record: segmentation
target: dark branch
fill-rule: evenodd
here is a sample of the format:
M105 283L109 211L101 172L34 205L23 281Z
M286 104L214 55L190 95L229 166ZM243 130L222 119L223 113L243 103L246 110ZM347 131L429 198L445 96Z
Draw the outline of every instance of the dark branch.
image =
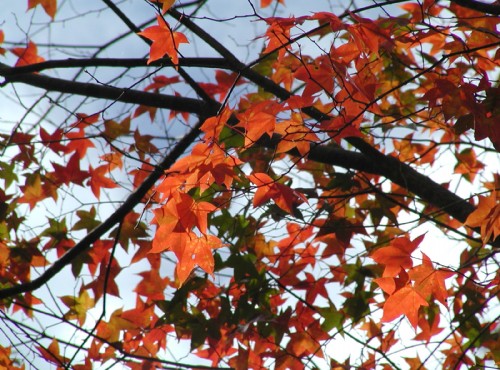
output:
M5 77L44 71L42 70L61 68L76 68L99 67L121 67L125 68L148 67L158 67L162 66L169 67L173 67L172 61L168 58L159 59L153 62L148 65L146 59L139 58L102 58L74 59L70 58L59 60L51 60L19 67L11 67L4 65L0 65L0 75ZM179 58L179 66L186 67L197 67L210 68L229 69L228 63L222 58L206 58L201 57L197 58Z
M500 15L500 5L494 4L490 4L479 1L473 0L451 0L451 2L461 6L464 7L477 11L489 14L496 15Z
M4 64L0 63L0 73L5 79L2 85L15 82L20 82L46 90L79 95L129 103L145 105L197 114L200 117L208 117L214 115L214 110L210 111L209 107L205 102L195 99L185 97L171 96L134 90L126 88L119 88L91 83L86 83L55 78L37 74L22 74L11 75L9 67Z

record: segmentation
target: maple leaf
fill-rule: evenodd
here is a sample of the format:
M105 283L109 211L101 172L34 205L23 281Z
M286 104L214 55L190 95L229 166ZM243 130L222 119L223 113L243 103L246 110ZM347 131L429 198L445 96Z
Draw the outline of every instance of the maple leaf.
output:
M127 135L130 131L130 126L131 118L132 117L128 116L119 123L112 120L106 120L104 123L105 130L104 131L104 135L111 140L114 140L120 136Z
M419 334L415 336L414 340L423 340L428 343L432 337L438 334L443 331L443 328L439 328L440 317L439 313L433 316L432 324L428 322L430 321L422 317L419 319L418 326L423 330Z
M329 56L324 56L314 61L314 64L310 65L304 65L295 72L294 77L307 83L302 95L307 97L323 90L328 94L332 94L334 89L334 77L336 73L333 68Z
M51 363L53 363L59 365L66 363L70 360L69 359L61 355L60 353L58 341L54 338L51 342L51 344L46 348L39 346L37 346L37 347L41 354L43 358L44 358Z
M329 120L321 121L321 129L329 134L328 135L334 139L336 143L340 144L341 139L348 137L361 137L363 136L360 130L356 126L354 122L349 122L348 117L338 116Z
M222 130L231 116L232 112L226 105L222 112L215 116L207 118L203 124L200 128L201 131L205 133L205 140L210 141L218 142Z
M63 129L56 129L52 134L48 134L48 132L42 127L40 127L40 137L43 143L49 148L53 151L57 153L63 153L65 154L71 152L66 146L61 144L61 142L63 139Z
M109 172L115 169L123 169L123 156L121 153L117 152L111 152L113 153L108 153L101 156L102 157L99 158L108 163Z
M233 72L229 73L218 69L215 73L216 83L198 83L208 94L212 96L219 95L218 101L223 102L227 95L230 90L236 86L240 85L244 83L243 79L239 78L239 75Z
M178 160L169 170L168 173L177 174L174 176L168 176L156 189L163 194L163 198L167 198L181 186L185 192L199 186L201 194L208 189L214 182L220 185L225 185L228 190L236 176L234 168L242 163L238 158L228 154L224 151L224 147L214 144L198 143L192 149L191 154ZM207 126L206 129L211 129Z
M178 48L180 43L189 43L186 37L183 33L172 31L167 22L158 14L157 19L158 25L149 27L143 31L138 33L138 34L151 40L152 42L150 49L150 56L147 62L149 64L154 61L162 58L166 55L171 58L173 65L178 66Z
M55 171L47 175L54 183L58 185L63 184L67 185L70 183L72 183L83 186L83 181L89 177L90 175L88 171L82 171L80 168L80 159L79 155L76 151L67 163L63 166L56 163L51 163Z
M45 59L39 56L38 57L38 53L36 44L31 41L29 41L26 48L15 48L11 49L11 52L16 55L18 59L15 65L17 67L38 63L45 61Z
M178 263L176 267L176 274L179 281L179 285L182 285L188 278L196 266L200 267L206 272L213 275L214 268L215 264L213 254L213 250L222 247L223 245L220 239L211 235L205 235L197 236L193 233L190 233L184 238L185 244L172 243L171 249L175 254L178 259Z
M70 296L66 296L60 297L61 301L70 309L64 316L67 320L77 319L81 327L85 322L87 313L89 309L93 308L95 303L93 298L90 297L87 290L82 289L78 297Z
M281 184L274 180L268 175L264 173L254 173L248 176L248 179L257 186L257 190L254 196L253 202L253 206L257 207L263 204L272 198L277 206L292 215L295 207L302 202L307 202L307 198L301 193L285 185Z
M142 272L139 274L142 278L134 290L138 294L147 297L148 300L160 300L165 299L164 292L168 285L170 281L168 278L162 278L159 273L159 269L153 269L151 270Z
M81 130L75 131L70 131L65 134L67 138L71 140L66 147L70 152L76 151L80 158L84 158L86 153L89 148L94 148L95 146L92 141L87 138L85 132L83 128L79 129Z
M304 355L316 353L319 357L323 357L321 352L318 352L320 345L316 339L312 337L310 333L304 332L298 332L290 335L290 341L287 345L287 350L295 356L300 357Z
M240 122L235 127L243 127L245 130L245 147L249 147L257 142L263 134L267 134L270 138L274 132L276 121L276 115L281 108L279 106L276 102L269 102L265 101L254 105L243 113L237 114L237 117Z
M291 49L290 36L290 29L298 23L302 23L305 18L299 19L292 18L269 18L265 20L269 25L265 35L268 39L268 44L263 53L271 53L278 50L278 60L282 59L285 54L286 50Z
M116 309L112 314L108 322L102 321L98 323L97 330L97 335L105 339L110 342L117 342L120 338L121 331L125 330L134 329L138 326L130 321L122 317L123 309Z
M55 200L57 200L57 193L54 187L50 184L42 183L40 174L36 173L28 177L24 186L20 186L23 194L18 200L18 202L23 203L28 203L31 210L34 208L37 203L46 198L50 196Z
M411 269L408 273L410 278L415 281L415 288L425 299L432 295L440 302L447 307L446 301L448 294L445 284L445 279L450 277L454 274L450 271L434 269L432 262L428 256L422 253L423 257L422 264Z
M172 234L179 233L189 233L192 228L197 227L201 233L206 234L207 230L207 215L217 209L217 207L207 202L196 202L188 194L182 193L174 193L171 199L168 200L166 204L159 208L153 210L154 216L152 223L156 224L157 228L152 246L151 253L157 253L169 248L170 242L169 238L173 237ZM181 240L182 244L186 242Z
M383 313L382 322L389 322L404 314L408 319L414 328L416 329L418 322L418 311L421 306L428 306L427 301L411 286L408 285L403 287L387 298L383 308Z
M275 133L282 136L278 144L276 151L278 153L285 153L294 148L297 149L301 156L305 156L309 151L310 147L310 143L318 140L318 137L307 127L304 124L301 114L297 113L293 113L290 120L279 122L276 126Z
M28 0L28 10L33 8L37 6L38 5L42 5L43 8L48 15L54 20L57 9L57 0Z
M370 257L377 262L386 266L382 277L394 277L398 275L402 268L407 269L413 266L411 254L418 246L425 236L425 234L416 238L412 241L407 237L403 237L397 238L392 241L390 246L380 248L373 252Z
M157 76L153 77L153 83L150 84L143 89L146 91L153 90L157 92L162 88L167 86L173 84L180 82L180 80L179 76L169 77L168 77L164 75L159 75L161 76Z
M465 221L465 225L475 228L476 227L480 227L481 234L481 238L484 244L488 242L493 234L493 240L497 238L500 234L500 204L497 200L496 192L494 190L489 197L479 196L479 199L477 209L471 213Z
M1 29L0 31L0 45L4 42L5 36L4 32ZM6 51L4 48L0 47L0 55L4 55Z
M88 184L89 184L94 195L98 198L100 197L100 192L101 188L117 188L118 186L115 182L105 175L110 172L108 165L103 165L94 169L90 165L89 171L90 175L90 179L88 180Z
M261 0L260 2L260 6L263 8L267 7L274 1L272 0ZM284 4L284 0L277 0L278 2L279 3Z

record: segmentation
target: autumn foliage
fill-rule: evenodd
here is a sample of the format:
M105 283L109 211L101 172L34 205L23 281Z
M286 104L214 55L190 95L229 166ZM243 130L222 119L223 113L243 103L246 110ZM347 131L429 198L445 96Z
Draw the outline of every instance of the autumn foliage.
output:
M499 26L500 4L476 0L367 2L359 8L355 2L268 0L241 0L229 2L159 0L142 2L29 0L21 5L5 5L0 26L0 153L0 369L51 368L85 370L101 368L154 369L436 369L498 368L500 364L499 267L500 229L500 37Z

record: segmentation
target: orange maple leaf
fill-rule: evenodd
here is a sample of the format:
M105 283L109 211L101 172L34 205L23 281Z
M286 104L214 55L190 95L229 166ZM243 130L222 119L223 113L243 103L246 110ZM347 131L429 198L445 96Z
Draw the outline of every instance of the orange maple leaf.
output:
M385 265L385 269L382 277L394 277L398 275L402 268L405 269L411 268L413 265L411 254L418 246L423 239L425 234L423 234L412 241L407 237L403 237L397 238L392 241L390 246L377 249L370 257L378 263Z
M307 198L301 193L283 184L281 184L274 180L268 175L264 173L254 173L248 176L248 179L257 186L257 190L254 196L253 202L253 206L257 207L263 204L272 198L277 206L289 213L292 214L296 205L303 202L307 202Z
M299 113L293 113L290 120L279 122L276 126L275 133L279 134L282 136L278 144L276 151L278 153L285 153L294 148L296 148L301 156L305 156L309 151L310 147L310 143L318 140L318 137L313 133L311 129L305 126L302 117Z
M48 15L54 20L57 8L57 0L28 0L28 10L33 8L37 6L38 5L42 5L43 8Z
M41 176L37 173L32 176L28 177L24 186L20 186L23 194L18 200L19 203L28 203L31 211L37 203L51 196L55 200L57 200L57 193L56 189L52 184L45 182L42 185Z
M148 64L154 61L162 58L166 55L171 58L174 65L178 65L178 48L180 43L189 43L186 37L183 33L172 31L167 22L158 14L157 19L158 25L149 27L143 31L138 33L138 34L151 40L152 42L150 49L150 56L147 62Z
M322 358L323 356L322 352L317 350L319 350L320 346L317 339L313 337L310 333L304 332L298 332L290 334L290 341L287 345L287 350L295 356L299 357L310 354L314 354Z
M294 77L305 82L306 86L302 95L306 97L311 96L316 93L322 91L322 90L329 94L332 94L334 89L334 77L336 73L333 68L332 63L329 57L323 56L314 61L314 64L301 66L294 74Z
M112 314L109 320L109 322L101 321L97 327L97 333L100 337L104 338L110 342L114 342L118 341L121 335L121 331L133 329L137 328L137 325L122 316L123 310L121 309L116 309Z
M158 2L161 2L162 4L162 11L164 14L172 7L176 0L162 0Z
M440 302L447 307L446 301L448 294L445 284L445 279L450 277L454 274L450 271L434 269L432 262L428 256L423 253L423 260L422 264L411 269L408 273L411 279L415 281L415 288L425 299L432 295Z
M198 236L193 233L188 233L183 239L185 243L172 243L171 249L176 255L178 259L178 263L176 267L176 273L179 280L179 285L182 285L187 279L196 266L199 267L209 274L213 275L214 268L215 264L212 250L222 247L223 245L220 239L211 235L204 235Z
M200 128L201 131L205 133L205 139L208 141L213 141L217 142L221 133L223 129L230 117L233 112L226 106L221 113L216 116L210 117L206 120Z
M152 246L151 253L157 253L169 248L171 233L186 233L190 232L192 228L197 227L201 233L206 234L207 230L207 215L218 208L212 204L207 202L197 202L187 194L183 193L174 193L167 203L161 207L153 210L154 218L152 222L158 226Z
M490 196L488 197L479 196L479 202L476 210L469 215L465 222L466 225L472 227L480 227L481 233L481 238L483 243L487 243L493 234L493 239L496 239L500 234L500 204L497 200L496 192L492 192Z
M18 57L15 67L19 67L32 64L39 63L45 61L45 59L39 56L38 57L38 53L36 44L31 41L29 41L26 48L12 48L10 51Z
M382 321L385 322L389 322L404 314L408 319L414 328L416 329L418 322L418 311L421 306L428 306L427 302L414 288L408 285L396 291L393 295L388 297L384 305Z
M276 123L276 116L280 109L279 105L275 102L262 102L252 106L243 113L238 114L237 117L240 122L235 127L242 127L246 130L244 147L248 147L254 144L262 135L267 134L270 138L274 132Z
M261 0L260 4L262 5L259 5L263 8L267 7L274 1L272 0ZM284 0L277 0L278 2L279 3L284 4Z

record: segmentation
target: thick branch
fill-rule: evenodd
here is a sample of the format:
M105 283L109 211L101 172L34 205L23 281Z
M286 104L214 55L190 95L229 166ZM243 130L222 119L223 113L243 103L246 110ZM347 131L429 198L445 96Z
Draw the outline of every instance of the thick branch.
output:
M79 59L67 58L69 59L51 60L19 67L12 67L4 65L0 65L0 76L9 77L24 74L44 71L42 70L61 68L76 68L99 67L121 67L125 68L144 67L155 67L168 66L173 67L172 61L168 58L162 58L147 65L147 59L141 58L99 58ZM179 58L178 65L182 67L195 67L212 68L229 69L227 61L222 58L198 57L190 58Z
M451 0L451 2L461 6L464 7L477 11L489 14L496 15L500 15L500 5L494 4L485 3L480 1L472 0Z
M4 64L0 63L0 75L6 78L2 85L15 82L20 82L46 90L79 95L129 103L145 105L191 113L195 114L201 117L207 117L213 115L214 113L205 102L195 99L185 97L171 96L134 90L126 88L118 88L110 86L72 81L46 76L39 74L19 74L13 75L9 74L10 68Z

